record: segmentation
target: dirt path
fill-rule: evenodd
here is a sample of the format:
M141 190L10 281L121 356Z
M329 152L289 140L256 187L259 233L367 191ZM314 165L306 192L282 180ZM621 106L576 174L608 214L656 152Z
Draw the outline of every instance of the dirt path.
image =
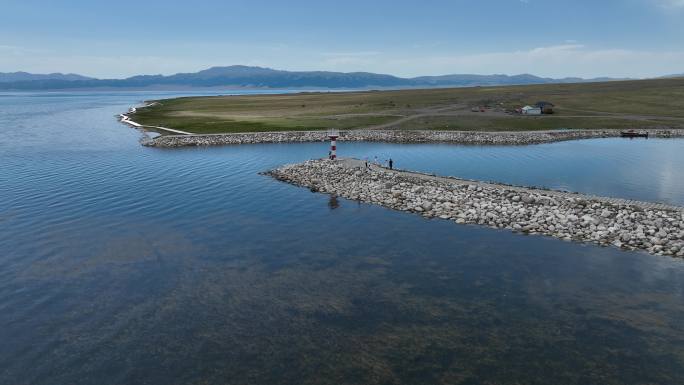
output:
M461 116L466 112L470 112L467 108L467 106L462 104L455 105L451 105L435 108L427 108L416 110L417 113L412 115L406 116L394 121L364 128L364 130L381 130L390 128L409 121L425 117L440 116ZM453 111L449 112L445 112L451 110Z

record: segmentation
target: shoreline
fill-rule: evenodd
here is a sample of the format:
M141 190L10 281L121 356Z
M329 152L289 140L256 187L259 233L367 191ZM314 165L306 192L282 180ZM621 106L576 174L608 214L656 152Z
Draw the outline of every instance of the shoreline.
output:
M371 142L404 143L445 143L471 145L522 145L547 143L572 140L619 137L622 130L614 129L582 129L574 130L534 131L443 131L421 130L342 130L337 141L344 142L362 141ZM180 132L185 135L163 135L146 142L142 145L153 147L169 148L191 146L206 146L269 143L285 143L324 142L329 140L326 131L293 131L271 132L228 133L218 134L193 134ZM650 138L684 138L684 129L661 128L663 129L645 129L640 131L648 132ZM131 120L124 121L130 124ZM175 130L156 127L167 130Z
M162 130L169 132L173 134L188 135L194 135L194 134L187 132L164 127L156 126L143 125L134 121L130 119L130 114L134 114L138 109L135 107L131 107L127 113L123 114L119 114L119 120L121 123L129 125L137 129L152 128ZM143 142L143 145L148 145L148 141L152 139L148 139ZM150 103L146 105L152 105L155 103Z
M626 250L641 250L656 255L684 257L684 207L552 190L545 190L486 182L472 181L451 177L442 177L402 170L391 170L375 165L367 170L363 161L352 159L342 159L337 161L315 160L285 166L263 173L278 180L319 192L433 218L448 220L461 224L473 224L531 234L538 234L570 241L616 247Z

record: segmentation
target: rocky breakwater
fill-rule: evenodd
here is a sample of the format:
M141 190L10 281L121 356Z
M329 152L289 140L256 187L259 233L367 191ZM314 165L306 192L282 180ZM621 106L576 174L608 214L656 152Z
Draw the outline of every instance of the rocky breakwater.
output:
M438 131L416 130L350 130L341 132L338 141L355 141L405 143L432 143L430 142L481 145L518 145L535 144L569 140L614 137L620 136L620 130L564 130L542 131L489 132L471 131ZM148 146L163 147L200 146L238 144L301 142L317 142L329 140L325 131L290 131L288 132L268 132L191 135L164 135L144 144ZM677 137L684 137L684 130L670 129L649 130L649 136L666 138Z
M217 134L172 135L165 135L157 137L151 142L145 144L146 146L161 147L207 146L218 145L253 144L263 143L314 142L320 142L325 140L329 140L325 131L293 131L287 132L265 132L243 133Z
M533 189L439 177L402 171L392 171L375 166L368 170L362 162L350 159L337 161L321 160L308 161L304 163L285 166L265 173L279 180L309 188L315 192L328 193L349 199L382 205L392 209L416 213L428 218L439 218L462 224L476 224L530 234L540 234L572 241L585 242L634 250L644 250L652 254L684 257L684 212L681 208L635 202L628 204L615 203L615 199L585 196L578 194Z

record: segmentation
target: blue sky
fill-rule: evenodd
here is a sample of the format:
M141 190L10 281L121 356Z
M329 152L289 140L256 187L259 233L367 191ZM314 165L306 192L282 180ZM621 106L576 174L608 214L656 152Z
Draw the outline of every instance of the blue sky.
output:
M531 73L543 76L616 76L645 77L684 72L684 0L573 0L405 1L401 0L289 1L127 1L62 1L0 0L0 71L73 72L92 76L117 78L139 74L190 72L217 65L245 64L292 70L367 71L409 76L455 73Z

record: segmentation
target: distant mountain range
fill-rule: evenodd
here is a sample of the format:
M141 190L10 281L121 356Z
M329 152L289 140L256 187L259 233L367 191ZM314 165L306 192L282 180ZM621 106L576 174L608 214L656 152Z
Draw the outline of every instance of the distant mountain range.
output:
M224 67L215 67L194 73L180 73L168 76L158 75L142 75L121 79L96 79L74 74L63 74L59 73L40 75L22 72L8 73L0 73L0 90L45 90L105 88L114 89L133 89L187 87L200 88L326 88L332 89L438 87L513 85L586 82L620 80L625 79L603 78L588 79L576 78L565 78L561 79L545 78L527 74L517 75L478 75L458 74L438 76L426 76L411 78L403 78L390 75L361 72L348 73L320 71L286 71L267 68L236 65Z
M1 73L0 71L0 83L25 82L29 81L46 80L76 81L89 80L95 80L95 79L75 74L64 74L60 73L42 74L33 74L25 72Z

